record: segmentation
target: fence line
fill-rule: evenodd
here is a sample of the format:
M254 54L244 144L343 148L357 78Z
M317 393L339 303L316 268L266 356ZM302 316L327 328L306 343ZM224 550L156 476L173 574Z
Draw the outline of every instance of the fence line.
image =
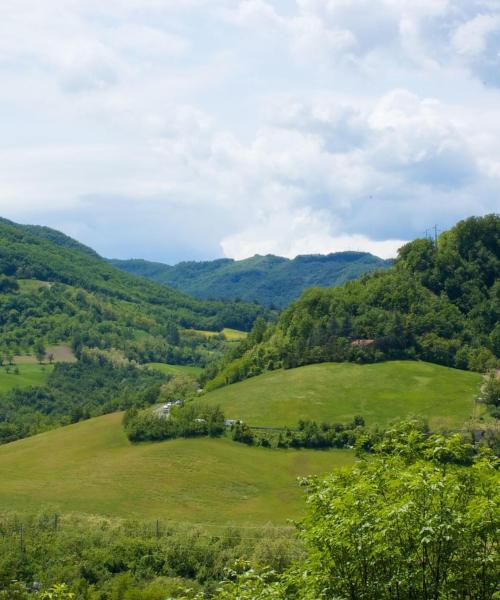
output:
M220 525L212 523L200 523L177 521L164 521L157 519L153 521L113 523L105 520L96 523L94 527L104 532L113 533L111 532L123 533L135 538L141 537L150 538L168 538L178 530L191 527L196 537L213 539L227 535L233 534L241 540L280 539L290 538L297 530L293 525L283 526L270 524L262 525ZM63 517L57 513L45 519L21 520L16 516L0 520L0 537L18 537L21 555L25 552L26 542L40 533L57 535L58 533L72 529L76 531L93 526L88 522ZM256 535L239 535L253 530ZM108 524L110 528L102 529L102 526ZM215 530L209 533L206 529ZM202 528L201 532L195 528Z

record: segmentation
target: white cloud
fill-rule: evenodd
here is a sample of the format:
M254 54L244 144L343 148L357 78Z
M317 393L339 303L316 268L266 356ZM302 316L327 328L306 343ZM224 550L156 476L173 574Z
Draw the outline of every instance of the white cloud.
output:
M485 52L487 45L487 38L492 33L500 30L500 15L484 14L480 14L458 27L453 34L452 41L453 46L458 53L470 57L474 57Z
M105 254L135 255L168 260L273 252L289 255L359 248L390 257L402 240L414 237L436 222L445 227L468 214L497 210L500 187L500 100L495 77L498 5L472 0L250 0L109 0L74 0L64 3L4 0L0 7L0 114L4 125L0 145L0 210L5 216L62 226Z
M267 213L259 215L257 223L241 232L225 237L221 243L225 256L241 259L258 254L274 254L291 258L301 254L320 253L324 254L349 250L370 252L383 258L392 258L396 256L398 248L402 246L405 242L401 240L387 240L379 241L373 240L364 235L349 235L332 232L329 223L329 215L315 214L307 207L290 212L285 212L273 210L271 214Z

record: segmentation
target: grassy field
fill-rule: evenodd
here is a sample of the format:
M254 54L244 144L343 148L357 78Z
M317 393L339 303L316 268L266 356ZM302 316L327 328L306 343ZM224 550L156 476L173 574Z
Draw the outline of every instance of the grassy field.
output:
M183 331L188 332L194 333L207 338L213 337L222 334L227 341L239 341L243 339L248 335L247 332L229 328L224 328L223 330L218 332L214 331L191 329L187 329Z
M205 396L205 400L220 404L228 418L239 418L251 425L280 426L295 426L299 419L310 419L329 422L347 422L356 415L362 415L368 424L385 424L396 417L405 417L411 414L427 418L432 428L461 426L473 413L474 403L473 399L481 386L482 378L479 374L457 370L423 362L403 361L395 361L369 365L341 364L317 364L290 370L270 372L211 392Z
M241 340L246 338L248 334L245 332L239 330L228 328L223 328L222 332L227 341L241 341Z
M300 516L303 510L303 492L297 483L297 477L315 473L325 473L336 467L352 464L354 457L350 451L270 450L250 447L224 439L181 439L156 443L133 445L126 440L121 423L122 414L115 413L52 431L0 447L0 510L34 511L44 507L64 512L77 512L110 516L222 524L235 523L284 523L286 519Z
M147 367L148 366L165 374L173 376L183 374L190 375L196 377L202 372L202 368L194 366L186 365L174 365L163 363L147 363Z
M10 368L10 373L7 372L5 367L0 369L0 393L8 392L10 390L17 387L39 386L44 384L49 374L53 367L52 365L43 365L43 367L37 364L19 364L17 367L19 374L14 373L15 366Z

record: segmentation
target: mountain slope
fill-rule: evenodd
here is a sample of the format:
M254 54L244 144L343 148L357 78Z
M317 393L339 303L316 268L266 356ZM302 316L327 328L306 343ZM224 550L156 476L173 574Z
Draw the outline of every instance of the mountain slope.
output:
M419 239L404 246L394 267L332 289L310 289L282 313L276 326L250 334L209 387L216 387L283 366L287 368L313 363L335 361L374 362L389 359L420 359L458 368L482 371L498 367L500 355L500 216L489 215L484 217L467 219L439 237L437 246L429 239Z
M193 359L193 347L198 341L192 339L183 341L178 331L182 328L219 330L226 326L238 329L249 329L257 316L266 314L265 310L254 304L201 301L169 288L125 273L115 268L90 249L60 233L48 228L18 225L5 220L0 220L0 351L30 350L38 340L48 343L66 342L78 347L84 345L105 348L115 347L125 351L130 358L148 361L185 362Z
M300 295L304 289L315 286L326 287L339 285L349 280L355 279L365 273L386 268L391 265L392 261L383 260L367 253L357 252L341 252L327 255L310 255L298 256L293 260L272 255L262 256L258 255L244 260L223 259L201 262L185 262L172 266L141 260L110 260L111 264L125 271L171 286L200 298L239 299L258 302L263 305L283 308Z

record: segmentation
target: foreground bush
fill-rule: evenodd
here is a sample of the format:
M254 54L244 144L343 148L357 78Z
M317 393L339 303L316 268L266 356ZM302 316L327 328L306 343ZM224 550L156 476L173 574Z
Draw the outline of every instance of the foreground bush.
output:
M308 479L308 514L301 526L308 558L280 577L271 572L246 571L221 587L217 598L263 599L272 598L372 600L449 599L484 600L498 598L498 584L500 580L498 531L499 521L499 491L498 463L487 453L473 459L471 466L466 466L471 455L467 446L459 443L457 437L446 439L435 436L423 444L420 432L408 432L406 439L391 432L380 446L378 456L360 463L352 470L336 473L323 480Z

